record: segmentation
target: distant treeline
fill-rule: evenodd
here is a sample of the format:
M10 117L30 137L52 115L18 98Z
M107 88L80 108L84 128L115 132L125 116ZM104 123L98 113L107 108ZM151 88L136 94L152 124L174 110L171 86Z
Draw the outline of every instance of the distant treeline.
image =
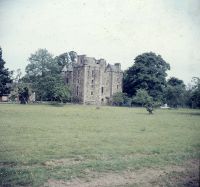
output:
M133 65L124 71L123 84L123 93L115 93L111 99L110 105L127 106L147 106L145 105L159 106L167 103L169 106L174 108L181 107L200 108L200 80L197 76L191 80L193 84L189 87L186 86L183 81L175 77L172 77L167 80L167 71L170 70L170 64L165 61L161 56L152 52L148 52L137 56L133 61ZM13 71L9 71L5 66L5 62L2 57L2 50L0 47L0 96L9 95L10 100L14 100L17 98L23 103L27 103L29 95L34 92L35 92L37 102L39 101L71 102L73 100L70 88L65 85L61 73L64 66L69 64L77 54L73 51L54 57L45 49L39 49L29 57L29 63L26 67L25 71L26 71L25 75L21 78L22 72L18 69L16 72L14 77Z

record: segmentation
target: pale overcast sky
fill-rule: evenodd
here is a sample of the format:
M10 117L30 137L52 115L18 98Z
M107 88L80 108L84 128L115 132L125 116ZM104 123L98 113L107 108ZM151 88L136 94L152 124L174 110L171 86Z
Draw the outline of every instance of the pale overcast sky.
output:
M6 66L12 70L20 68L24 71L25 68L28 63L27 58L39 48L45 48L55 56L68 51L73 50L81 54L97 58L105 58L108 63L120 62L124 70L133 64L133 59L138 55L144 52L152 51L162 56L171 66L171 70L168 72L169 76L175 76L184 80L187 84L194 75L200 77L200 0L0 0L0 44L3 50L3 57L6 62Z

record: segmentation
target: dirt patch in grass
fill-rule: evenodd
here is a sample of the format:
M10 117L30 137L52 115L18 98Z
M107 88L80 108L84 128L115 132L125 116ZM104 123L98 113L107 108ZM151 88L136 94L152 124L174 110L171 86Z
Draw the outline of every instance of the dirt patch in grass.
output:
M71 165L79 164L83 161L71 159L60 159L58 160L53 160L47 161L44 163L43 164L44 166L51 167L63 166L64 164L64 166Z
M191 160L191 161L186 163L184 171L180 172L175 171L169 172L164 176L160 178L157 182L159 185L160 186L177 187L199 187L200 176L199 166L200 168L199 160Z
M172 186L178 182L178 185L183 180L182 183L185 184L196 184L196 181L198 181L198 176L199 170L198 165L199 161L197 160L190 160L182 166L168 166L163 169L149 168L136 171L125 171L121 173L96 173L96 171L93 175L93 172L88 170L88 175L86 179L81 179L77 178L67 182L61 180L57 180L49 179L47 183L44 184L44 186L53 187L98 187L125 186L139 185L140 186L161 186L165 185L167 181L166 180L170 179L170 174L175 173L176 173L176 177L174 177L171 186ZM195 174L192 179L189 174L188 169L192 170ZM187 176L184 176L184 181L182 177L177 177L184 173ZM176 180L180 180L181 181L176 181ZM194 186L189 186L192 187Z
M51 167L64 166L77 165L75 164L86 163L84 162L89 161L81 156L77 156L76 158L70 158L56 159L50 160L43 163L41 164L47 167Z

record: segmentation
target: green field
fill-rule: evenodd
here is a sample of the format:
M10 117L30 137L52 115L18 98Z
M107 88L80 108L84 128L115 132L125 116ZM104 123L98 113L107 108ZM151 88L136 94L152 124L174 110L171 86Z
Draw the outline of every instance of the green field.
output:
M199 159L200 141L200 110L181 109L173 110L156 110L153 115L149 115L144 108L104 107L98 109L94 106L68 105L63 106L49 105L24 105L0 104L0 186L60 186L56 181L63 181L62 185L65 186L76 181L82 181L90 183L97 178L113 174L113 178L126 172L149 171L149 169L160 170L164 170L170 166L181 166L185 163ZM119 186L136 186L139 184L123 184L123 179ZM168 185L165 180L168 175L162 180Z

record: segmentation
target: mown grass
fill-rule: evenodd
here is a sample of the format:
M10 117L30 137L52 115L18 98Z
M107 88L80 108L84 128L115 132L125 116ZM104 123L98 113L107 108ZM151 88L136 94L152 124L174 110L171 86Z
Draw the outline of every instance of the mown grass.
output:
M41 185L50 178L57 179L69 180L75 177L87 178L87 170L98 172L119 172L127 169L132 170L139 169L143 167L162 167L172 164L180 164L187 159L199 157L200 143L200 110L179 109L177 110L156 110L154 115L149 115L144 108L139 108L102 107L98 109L94 106L67 105L60 107L52 105L16 105L0 104L0 186L30 185L37 186ZM48 161L55 160L66 159L68 163L49 165L45 163Z

